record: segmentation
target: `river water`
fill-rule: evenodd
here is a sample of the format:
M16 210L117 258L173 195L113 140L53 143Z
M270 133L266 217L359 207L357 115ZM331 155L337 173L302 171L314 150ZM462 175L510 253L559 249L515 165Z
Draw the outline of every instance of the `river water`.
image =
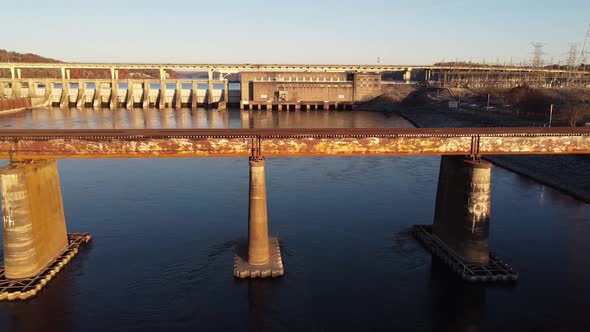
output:
M233 276L233 245L247 234L248 186L248 160L244 158L59 160L59 168L68 232L91 232L93 240L37 297L25 302L0 302L0 331L365 331L369 330L456 331L589 331L590 327L590 206L496 166L492 171L492 209L490 245L493 251L520 272L520 280L512 286L473 285L461 281L410 236L411 225L432 223L440 157L345 157L341 158L268 158L267 165L269 232L280 237L286 276L271 280L236 280ZM238 128L252 124L257 128L296 127L411 127L405 119L369 112L280 112L254 111L250 120L247 112L205 110L104 110L51 108L0 116L0 128L158 128L163 127Z

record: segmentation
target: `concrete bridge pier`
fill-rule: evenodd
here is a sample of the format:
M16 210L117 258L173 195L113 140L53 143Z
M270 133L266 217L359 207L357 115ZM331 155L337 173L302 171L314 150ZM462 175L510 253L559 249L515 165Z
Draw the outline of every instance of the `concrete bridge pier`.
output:
M198 86L196 81L192 81L191 96L191 107L192 109L196 109L198 106Z
M425 79L424 79L426 84L428 85L431 79L431 70L429 69L425 69L424 71L425 75Z
M250 169L249 186L248 246L246 250L239 251L235 258L234 271L234 276L240 278L275 277L283 275L284 273L278 239L274 237L269 237L268 232L267 200L266 189L265 166L265 161L264 157L258 156L252 156L249 162Z
M409 84L411 81L411 77L412 71L411 67L404 72L403 77L404 82Z
M54 85L54 83L49 81L47 78L44 82L45 87L44 96L46 100L50 103L51 103L51 97L53 93Z
M2 196L4 261L6 278L13 279L28 278L36 275L48 266L61 254L67 249L68 243L57 164L56 160L41 160L32 162L14 163L0 168L0 177Z
M438 183L434 221L432 233L437 237L451 250L461 258L472 263L485 264L489 263L489 250L488 246L490 211L491 207L491 163L480 160L476 161L457 156L442 156Z
M109 105L111 109L116 109L119 107L118 90L118 81L116 80L112 80L111 85L111 90L110 105Z
M86 101L85 95L86 87L87 89L86 83L80 80L78 84L78 90L76 100L76 105L77 107L81 107L85 106L85 99Z
M161 80L160 83L160 89L157 104L159 109L161 109L165 108L166 100L166 84L164 80Z
M33 98L35 98L37 94L37 83L32 80L28 80L27 85L28 83L28 97Z
M70 83L64 80L62 82L62 90L60 100L60 107L65 107L69 106L69 91Z
M132 80L128 80L128 83L126 96L125 105L127 109L133 109L134 107L134 83Z
M223 101L225 101L227 103L229 103L229 83L227 79L225 81L224 79L224 84Z
M143 87L142 104L142 108L144 109L148 109L150 106L150 100L149 102L150 94L150 88L151 90L150 82L146 80L143 83Z
M176 83L175 96L174 106L177 110L178 109L182 108L182 85L180 81L177 81Z
M101 92L102 89L101 84L98 80L96 83L95 81L95 89L92 104L93 108L96 109L100 108L102 103Z
M249 198L249 212L248 257L248 262L253 265L260 265L268 263L270 259L270 254L268 232L267 202L266 191L265 166L265 158L251 158L249 163L250 167L250 174L249 181L250 185Z
M213 105L214 101L213 92L214 88L213 81L213 71L211 68L208 72L208 81L207 98L207 102L208 106L209 106Z
M22 84L21 82L16 80L17 79L13 79L11 83L11 87L12 93L11 97L14 98L20 98L21 96L21 88Z

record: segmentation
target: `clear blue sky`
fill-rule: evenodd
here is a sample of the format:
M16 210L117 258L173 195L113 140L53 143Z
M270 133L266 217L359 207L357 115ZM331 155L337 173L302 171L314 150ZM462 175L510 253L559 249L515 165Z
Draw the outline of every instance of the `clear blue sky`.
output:
M375 63L378 56L384 59L382 63L399 64L428 64L443 58L493 62L497 60L516 63L529 58L533 41L545 43L546 61L565 58L569 42L583 42L590 19L590 0L470 0L445 1L419 0L293 0L289 1L253 0L173 0L168 1L136 0L46 0L15 1L5 0L0 7L0 48L22 52L30 52L67 61L208 63Z

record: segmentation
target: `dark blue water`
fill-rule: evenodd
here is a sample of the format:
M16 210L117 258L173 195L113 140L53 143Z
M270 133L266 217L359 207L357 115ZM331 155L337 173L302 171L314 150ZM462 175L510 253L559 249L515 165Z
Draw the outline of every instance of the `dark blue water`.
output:
M94 239L36 298L23 302L0 303L0 331L366 331L370 330L455 331L590 331L590 240L590 206L495 166L492 171L491 249L521 273L517 284L508 287L473 285L460 281L411 237L409 229L414 224L432 223L439 162L438 157L352 157L344 158L268 158L267 171L270 232L280 237L286 275L278 280L235 280L233 276L233 246L247 234L248 166L247 159L159 159L59 160L59 165L67 227L69 232L90 232ZM157 127L161 126L238 127L248 123L247 113L198 110L102 111L50 109L0 117L0 125L7 127ZM410 126L404 119L363 112L260 112L253 112L255 127L341 126L345 127Z

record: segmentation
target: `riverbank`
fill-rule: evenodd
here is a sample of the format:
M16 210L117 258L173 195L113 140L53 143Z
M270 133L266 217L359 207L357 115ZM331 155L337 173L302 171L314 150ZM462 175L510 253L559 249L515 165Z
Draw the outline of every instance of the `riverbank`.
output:
M484 158L499 166L515 173L522 175L567 194L583 202L590 203L590 156L586 155L493 155ZM418 107L402 107L397 103L392 103L388 106L382 97L379 101L379 107L365 106L373 110L400 115L417 127L437 128L462 127L518 127L535 125L531 121L515 118L499 112L491 112L480 109L476 110L448 110L443 104L434 102Z

